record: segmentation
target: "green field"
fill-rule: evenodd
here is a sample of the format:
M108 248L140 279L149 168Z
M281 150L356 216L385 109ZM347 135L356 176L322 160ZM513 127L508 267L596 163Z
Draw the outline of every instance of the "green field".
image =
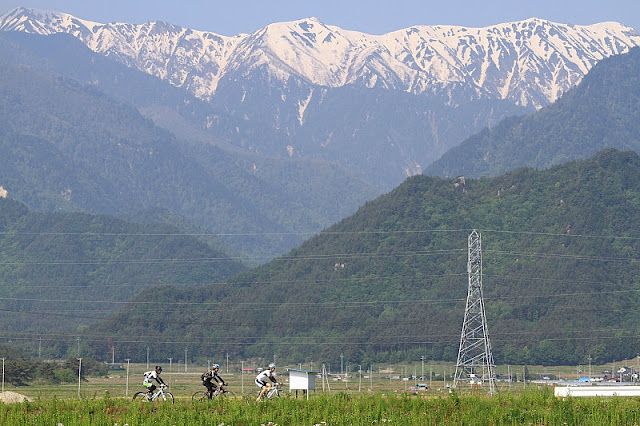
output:
M316 393L328 392L355 393L402 393L408 388L420 382L430 385L430 395L446 395L456 368L452 363L436 363L424 366L424 371L419 363L410 367L404 365L382 366L374 368L373 374L369 375L365 369L361 372L348 370L348 378L336 372L330 380L323 382L318 378L316 382ZM108 393L111 398L129 397L142 389L143 372L153 368L152 365L133 363L129 365L128 384L126 369L110 371L108 377L90 377L82 380L79 387L77 381L71 383L51 385L35 382L27 386L15 387L5 384L5 389L39 400L78 398L78 394L83 398L102 398ZM199 378L201 373L207 369L207 365L192 365L185 372L183 365L178 366L174 364L171 372L166 364L162 376L176 398L188 398L196 391L204 389ZM256 374L240 374L240 365L231 365L228 372L225 364L221 373L225 381L231 385L227 388L239 395L255 389L253 382ZM528 367L531 374L538 376L545 374L574 379L576 378L575 367L533 367ZM522 382L510 384L502 382L501 387L508 391L518 391L525 388ZM277 369L283 376L280 380L288 389L287 369ZM510 372L522 376L522 367L512 366ZM423 374L425 379L401 380L408 375L419 376ZM495 369L498 373L507 374L507 366L502 366ZM299 367L311 370L310 366L299 365ZM601 366L597 369L602 369L607 366Z
M34 384L17 388L5 385L5 390L22 394L32 398L33 402L15 403L0 403L0 425L119 425L269 425L370 425L374 424L417 425L463 424L472 425L629 425L640 424L640 398L577 398L562 400L554 398L552 386L498 382L498 394L490 397L484 392L476 394L459 394L449 391L450 382L425 380L433 387L414 396L405 390L416 382L394 379L396 372L377 371L371 376L355 373L347 380L316 381L316 388L307 399L301 394L252 406L246 404L244 395L255 389L252 374L222 374L236 398L194 404L190 397L195 391L203 389L199 377L201 368L192 367L190 371L165 371L164 378L176 399L175 404L159 403L144 403L132 400L132 395L141 389L142 373L148 366L134 363L130 366L128 389L126 370L112 371L109 377L95 378L62 385ZM578 374L574 367L532 369L572 379ZM449 365L429 366L427 378L438 370L448 374ZM281 380L287 389L286 375ZM402 373L407 368L397 367Z
M317 393L308 398L287 398L248 407L241 398L200 403L193 403L186 398L179 398L175 404L138 402L125 398L102 397L75 399L56 399L0 405L0 425L119 425L282 425L370 425L374 424L417 425L463 424L472 425L635 425L640 421L640 401L635 398L590 398L561 400L554 398L551 388L546 387L541 390L534 389L516 394L505 392L492 397L481 395L461 395L413 396L401 393L350 394L343 392Z

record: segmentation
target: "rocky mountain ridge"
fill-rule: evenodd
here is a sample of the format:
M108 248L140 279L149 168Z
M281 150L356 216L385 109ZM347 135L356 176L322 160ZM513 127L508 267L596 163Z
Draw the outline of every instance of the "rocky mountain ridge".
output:
M230 37L181 27L165 22L149 22L144 24L114 23L105 24L84 20L65 13L19 8L0 16L0 30L48 34L64 32L74 35L94 51L114 57L130 66L170 81L173 85L184 88L204 99L212 99L222 79L239 79L257 70L266 69L270 77L284 83L293 77L323 87L339 87L350 85L391 89L417 94L455 91L458 86L473 87L473 96L510 100L519 105L537 107L552 102L580 81L582 77L598 60L624 52L640 43L640 34L634 29L615 22L607 22L585 26L562 24L535 18L481 28L449 26L416 26L380 35L370 35L325 24L314 18L271 24L253 33ZM304 113L304 99L300 99L300 110ZM452 96L452 104L462 101Z

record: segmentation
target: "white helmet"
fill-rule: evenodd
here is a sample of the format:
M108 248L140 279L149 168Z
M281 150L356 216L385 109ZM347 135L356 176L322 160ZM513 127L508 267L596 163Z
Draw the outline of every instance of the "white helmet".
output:
M274 369L276 368L276 364L274 363L270 363L268 366L269 369L273 368Z

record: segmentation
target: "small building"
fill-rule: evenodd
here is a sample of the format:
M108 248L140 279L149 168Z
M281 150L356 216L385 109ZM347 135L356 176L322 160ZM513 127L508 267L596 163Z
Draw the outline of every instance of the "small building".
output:
M636 397L640 396L640 386L602 385L588 385L586 386L558 386L554 388L554 396L558 398L577 397L611 397L615 396L626 397Z
M289 386L291 392L300 390L306 393L307 400L308 399L310 390L315 390L315 382L316 376L320 373L312 371L293 368L286 368L289 373Z

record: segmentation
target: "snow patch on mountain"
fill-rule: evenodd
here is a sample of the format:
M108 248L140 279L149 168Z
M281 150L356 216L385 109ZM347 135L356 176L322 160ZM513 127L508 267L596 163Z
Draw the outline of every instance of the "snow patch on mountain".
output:
M303 100L298 101L298 121L301 126L305 125L304 124L304 114L312 98L313 94L313 89L311 89L307 98Z
M164 22L150 22L143 24L112 23L104 24L83 20L64 13L19 8L0 16L0 30L48 34L66 32L78 38L94 51L117 58L121 62L167 80L172 84L187 89L202 99L212 99L222 78L229 76L248 78L255 70L266 71L270 77L286 84L292 77L315 85L329 87L356 85L404 91L415 94L445 93L460 85L473 89L476 95L511 100L518 105L539 107L555 100L579 81L597 61L609 56L623 53L640 44L640 33L617 22L605 22L586 26L561 24L535 18L480 28L453 26L416 26L380 35L371 35L324 24L317 17L271 24L253 33L230 37L183 28ZM309 101L300 100L302 115Z

